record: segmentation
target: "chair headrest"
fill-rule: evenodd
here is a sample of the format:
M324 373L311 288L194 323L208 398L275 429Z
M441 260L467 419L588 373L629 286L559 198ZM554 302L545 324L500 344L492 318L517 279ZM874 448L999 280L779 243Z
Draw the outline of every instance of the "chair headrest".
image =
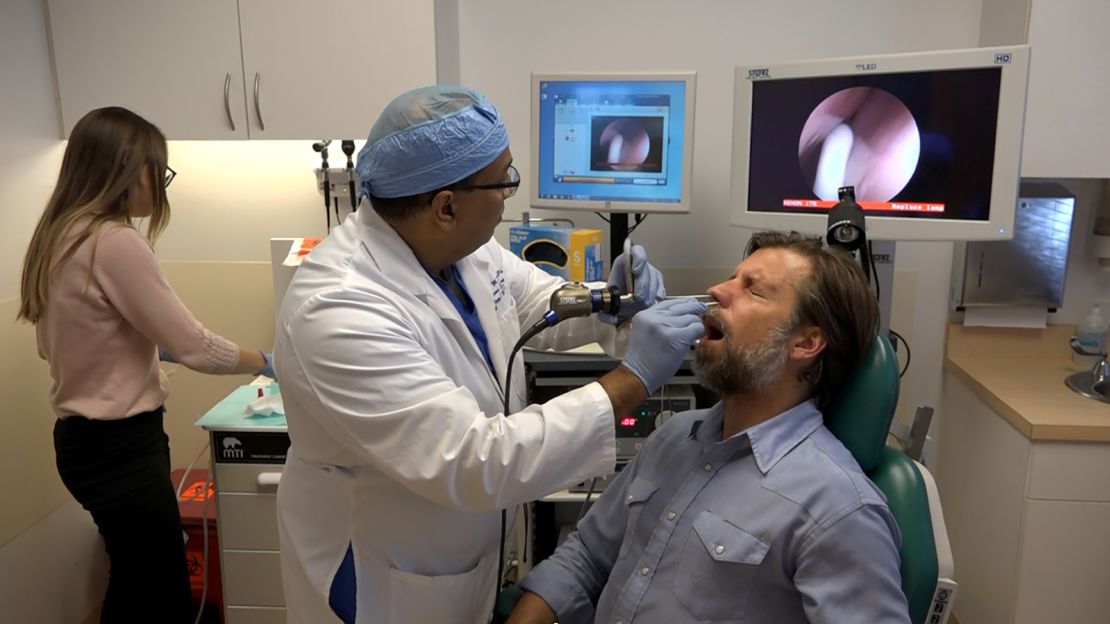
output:
M897 404L900 390L898 360L887 336L878 335L872 342L862 361L843 389L824 411L824 420L827 427L850 451L865 473L870 472L878 463Z

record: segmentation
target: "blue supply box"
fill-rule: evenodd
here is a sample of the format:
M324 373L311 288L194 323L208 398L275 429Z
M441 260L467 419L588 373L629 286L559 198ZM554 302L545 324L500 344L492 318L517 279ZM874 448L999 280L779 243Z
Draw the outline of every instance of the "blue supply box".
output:
M574 229L554 226L532 225L521 225L510 228L510 249L512 253L538 266L548 273L570 281L586 282L603 280L604 261L603 248L603 232L599 229Z

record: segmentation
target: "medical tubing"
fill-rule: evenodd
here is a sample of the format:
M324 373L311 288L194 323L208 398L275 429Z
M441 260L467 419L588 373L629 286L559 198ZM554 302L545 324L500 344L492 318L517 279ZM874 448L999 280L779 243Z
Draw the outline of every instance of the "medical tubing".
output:
M899 333L893 329L889 329L889 334L896 339L901 340L906 349L906 363L901 369L899 377L903 377L909 367L912 358L911 354L911 350L907 340Z
M865 238L864 244L861 248L861 253L865 253L867 257L865 262L863 262L864 272L870 282L870 275L874 275L875 281L874 280L876 298L881 299L880 281L874 259L872 243Z
M331 222L331 217L330 213L331 207L329 166L325 154L323 162L323 185L325 212L327 231L330 232Z
M209 493L208 483L206 483L204 489L204 506L202 515L203 551L201 575L202 573L202 590L199 602L198 612L193 624L200 624L204 611L207 596L208 582L208 559L209 545L208 522L209 502L210 498Z
M593 477L590 482L587 492L580 509L576 522L576 524L581 521L585 514L599 478L600 477Z
M202 591L197 615L194 624L199 624L203 614L208 584L207 566L208 550L208 482L205 482L203 489L205 502L202 517L203 546L202 563ZM182 475L176 491L176 499L180 501L181 493L189 473L199 459L210 447L207 442L186 468Z
M508 359L506 374L506 380L503 390L503 416L509 415L511 392L511 379L514 358L520 349L530 340L543 330L556 324L561 320L553 310L547 310L541 319L532 325L520 338L514 346ZM507 516L507 511L502 509L501 518L497 576L495 581L494 596L494 610L496 610L497 601L503 581L505 558L505 547ZM527 543L527 533L525 539Z

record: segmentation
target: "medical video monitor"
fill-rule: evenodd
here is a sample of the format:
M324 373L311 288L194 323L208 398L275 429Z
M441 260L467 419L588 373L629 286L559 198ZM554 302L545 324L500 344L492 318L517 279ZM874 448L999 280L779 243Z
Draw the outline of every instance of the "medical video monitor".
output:
M998 240L1011 238L1018 190L1029 55L1027 46L834 59L736 68L733 135L732 224L753 229L793 230L824 235L828 210L838 202L837 188L854 185L857 202L865 209L868 237L874 240Z
M690 211L695 85L695 73L673 73L665 74L532 74L532 175L530 204L534 207L634 213L685 213Z

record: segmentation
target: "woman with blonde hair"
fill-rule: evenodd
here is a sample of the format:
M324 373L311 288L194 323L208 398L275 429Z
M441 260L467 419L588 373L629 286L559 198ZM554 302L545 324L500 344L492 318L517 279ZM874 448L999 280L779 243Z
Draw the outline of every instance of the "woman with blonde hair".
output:
M167 381L158 364L159 346L175 360L196 371L215 374L274 374L269 354L240 347L204 328L174 294L157 262L151 246L169 222L169 207L165 189L176 174L167 164L166 140L157 127L125 108L113 107L92 110L77 123L68 140L57 184L35 229L23 266L19 318L35 324L39 354L49 363L53 384L50 399L58 419L54 427L56 463L64 485L91 515L104 539L112 568L100 622L182 622L190 620L190 591L181 524L171 478L168 439L163 429L163 404L167 396ZM134 227L135 220L148 218L145 237Z

